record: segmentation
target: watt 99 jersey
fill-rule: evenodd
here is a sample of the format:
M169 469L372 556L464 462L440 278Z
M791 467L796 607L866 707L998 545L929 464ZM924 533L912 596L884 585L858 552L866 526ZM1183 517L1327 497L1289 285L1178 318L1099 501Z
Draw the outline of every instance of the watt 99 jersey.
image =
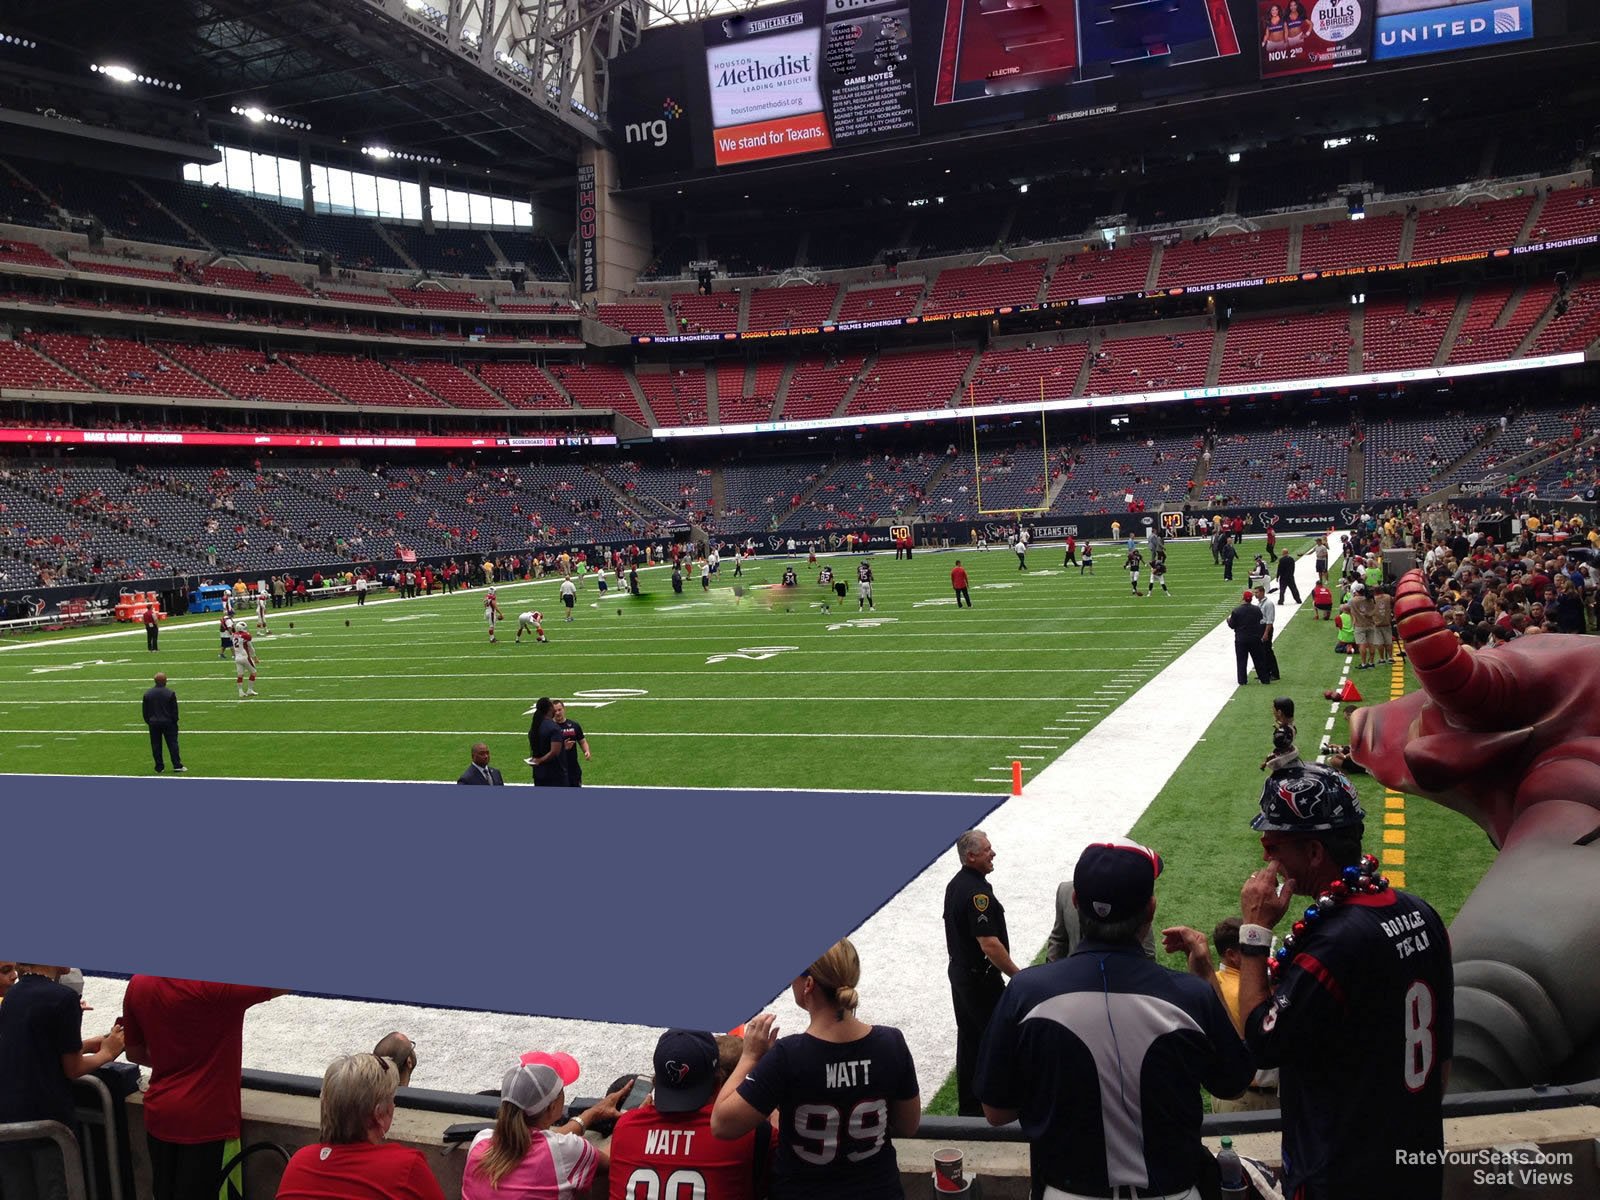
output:
M773 1194L791 1200L875 1200L900 1194L899 1170L888 1127L892 1104L919 1096L915 1067L902 1034L895 1028L877 1025L864 1037L849 1043L831 1043L805 1033L779 1039L740 1085L738 1094L760 1112L780 1111L779 1146L773 1169Z

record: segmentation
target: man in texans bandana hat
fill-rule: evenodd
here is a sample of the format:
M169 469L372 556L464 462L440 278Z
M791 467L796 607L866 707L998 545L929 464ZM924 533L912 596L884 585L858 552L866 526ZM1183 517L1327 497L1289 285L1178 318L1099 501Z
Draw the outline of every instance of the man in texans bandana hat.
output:
M654 1054L654 1090L649 1101L619 1118L612 1136L609 1200L626 1200L636 1194L671 1196L670 1179L694 1174L704 1181L704 1200L756 1200L767 1193L767 1172L777 1132L767 1125L732 1142L716 1140L710 1132L710 1115L725 1074L720 1068L716 1039L708 1032L673 1029L661 1035Z
M1437 1200L1442 1190L1442 1101L1453 1045L1453 973L1447 932L1437 913L1421 899L1393 889L1374 856L1362 854L1364 814L1349 780L1329 767L1308 764L1275 775L1264 785L1252 828L1260 833L1266 867L1248 878L1241 893L1240 1011L1245 1017L1245 1039L1259 1067L1280 1067L1285 1196L1297 1200L1364 1194ZM1281 949L1272 949L1273 932L1293 906Z

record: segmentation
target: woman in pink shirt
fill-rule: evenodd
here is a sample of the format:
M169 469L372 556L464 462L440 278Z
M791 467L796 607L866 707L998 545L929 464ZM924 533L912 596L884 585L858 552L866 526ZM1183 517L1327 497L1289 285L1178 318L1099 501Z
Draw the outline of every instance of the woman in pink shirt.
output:
M532 1053L503 1077L500 1106L493 1129L481 1132L472 1142L463 1174L462 1200L567 1200L587 1194L597 1175L608 1167L608 1155L583 1137L596 1120L614 1119L634 1080L578 1117L565 1118L565 1086L578 1078L578 1064L569 1055Z

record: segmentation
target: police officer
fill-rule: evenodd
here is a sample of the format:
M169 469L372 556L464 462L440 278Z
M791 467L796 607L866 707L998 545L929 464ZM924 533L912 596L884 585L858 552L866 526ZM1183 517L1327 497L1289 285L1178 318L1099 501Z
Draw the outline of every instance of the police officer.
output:
M956 1065L959 1115L982 1116L982 1107L974 1091L978 1050L991 1016L1004 991L1004 979L1015 975L1018 968L1010 956L1004 909L990 890L986 877L994 869L995 853L985 832L974 829L961 835L956 846L962 867L946 888L943 917L949 962L948 971L957 1026Z

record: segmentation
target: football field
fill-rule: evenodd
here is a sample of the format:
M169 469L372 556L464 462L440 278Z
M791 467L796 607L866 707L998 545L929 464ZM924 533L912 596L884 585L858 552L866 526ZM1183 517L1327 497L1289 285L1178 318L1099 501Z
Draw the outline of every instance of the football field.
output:
M1087 839L1130 833L1166 857L1157 923L1210 927L1237 908L1239 884L1261 858L1249 821L1256 810L1275 694L1296 700L1302 755L1314 760L1323 740L1347 741L1346 707L1321 697L1347 673L1372 704L1415 686L1404 667L1352 673L1308 608L1282 621L1277 640L1283 683L1234 688L1231 637L1218 625L1238 601L1244 575L1225 583L1203 543L1169 544L1171 597L1133 598L1119 552L1104 546L1093 577L1062 569L1060 548L1034 549L1024 574L1008 549L963 554L975 607L956 611L948 577L956 554L824 558L851 586L842 606L804 559L767 559L702 591L694 579L676 596L663 570L641 571L641 596L600 595L586 579L572 623L563 622L554 580L501 584L499 644L488 644L481 590L416 599L333 600L269 614L255 699L238 699L231 661L219 659L216 618L175 618L150 654L142 629L36 635L0 642L0 773L147 775L153 771L139 697L160 669L180 696L186 776L167 776L172 787L211 787L226 800L226 776L452 782L467 766L470 744L484 739L510 782L526 783L528 711L541 694L567 699L594 749L585 785L979 792L1007 802L985 820L1000 854L993 884L1008 906L1015 957L1039 955L1053 916L1053 894ZM647 1063L656 1029L301 996L275 1002L250 1019L246 1064L317 1076L330 1057L400 1027L430 1044L417 1084L469 1092L493 1084L508 1046L558 1047L579 1055L587 1080L604 1080ZM929 1112L953 1113L953 1029L937 910L955 856L947 853L850 932L863 952L866 1018L903 1028L916 1055ZM1420 800L1407 801L1359 775L1370 849L1449 921L1494 856L1481 832L1461 815ZM515 644L516 613L541 610L550 642ZM94 976L89 1001L110 1012L120 1004L121 980ZM875 610L859 611L854 580L859 560L873 565ZM1013 760L1040 784L1008 800ZM776 586L788 564L801 575L796 588ZM774 1007L794 1027L782 994ZM35 802L13 787L10 802Z
M231 659L220 659L215 619L178 618L162 630L160 651L149 653L142 629L29 641L0 652L0 771L146 775L153 769L139 701L155 670L165 671L180 699L182 750L192 776L450 781L466 769L470 744L484 739L509 782L527 782L527 715L540 695L564 698L592 744L585 784L875 790L1006 791L1013 759L1038 770L1175 657L1237 604L1238 585L1223 583L1205 545L1183 544L1171 548L1170 596L1133 599L1120 554L1104 547L1093 576L1063 567L1060 549L1035 549L1025 573L1007 548L961 555L971 577L974 608L957 610L948 578L955 554L824 558L850 586L842 604L805 560L761 559L736 579L728 562L707 592L691 579L677 596L661 568L641 572L641 595L598 595L593 578L583 581L573 622L564 622L554 580L500 584L500 643L488 644L481 590L409 600L329 601L269 613L270 633L258 637L259 697L238 699ZM516 613L541 610L550 641L514 643ZM873 565L875 609L860 609L855 578L859 560ZM797 588L777 586L791 560L801 578Z

